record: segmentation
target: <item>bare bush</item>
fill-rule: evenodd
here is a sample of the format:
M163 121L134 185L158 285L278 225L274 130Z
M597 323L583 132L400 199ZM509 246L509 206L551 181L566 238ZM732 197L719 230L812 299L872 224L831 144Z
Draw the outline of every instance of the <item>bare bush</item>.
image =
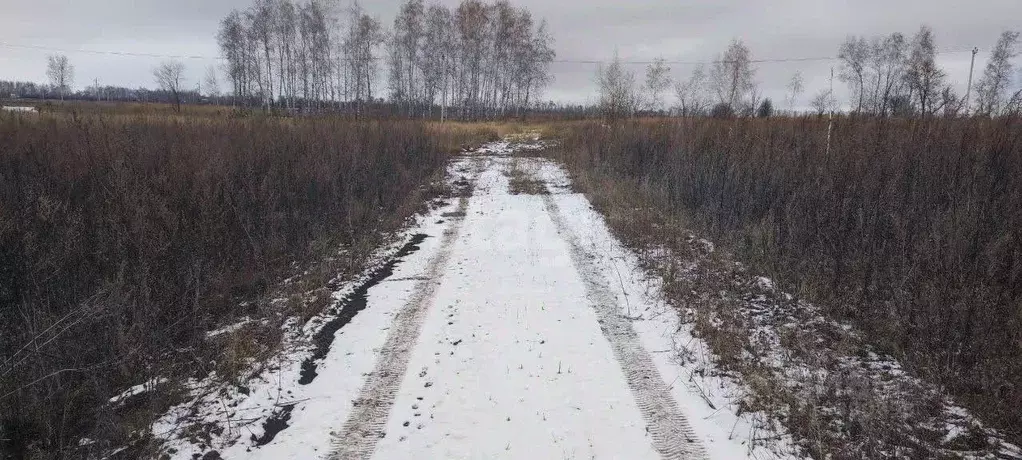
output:
M952 120L933 118L926 120L841 119L834 126L830 152L827 156L827 122L813 119L755 120L687 119L669 122L623 124L609 129L593 124L571 129L563 145L563 157L575 171L591 171L640 183L652 190L666 209L682 214L718 241L727 242L761 271L783 281L784 287L828 308L831 316L852 321L866 331L876 349L899 358L916 374L939 384L990 424L1019 440L1022 424L1022 312L1017 307L1022 299L1022 237L1019 232L1022 206L1022 137L1018 120Z
M441 168L446 150L457 146L456 139L417 123L348 122L326 119L295 120L49 115L31 118L0 116L0 451L18 456L70 457L81 435L94 430L127 430L128 423L103 421L99 408L115 393L161 372L172 363L198 373L210 365L194 352L205 332L227 319L245 314L240 301L258 295L279 280L292 265L373 232L414 191Z

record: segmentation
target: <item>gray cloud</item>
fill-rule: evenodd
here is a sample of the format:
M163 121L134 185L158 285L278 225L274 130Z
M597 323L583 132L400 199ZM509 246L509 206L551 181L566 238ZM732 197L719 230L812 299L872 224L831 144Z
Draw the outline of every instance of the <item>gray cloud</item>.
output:
M616 50L624 60L645 61L661 56L672 61L710 61L734 38L744 39L756 59L834 56L840 42L849 34L872 35L900 32L911 35L924 23L934 28L940 49L964 52L941 54L940 62L963 93L971 55L966 51L974 46L989 50L1002 30L1020 27L1016 20L1022 11L1019 0L985 0L966 3L954 0L707 0L587 1L521 0L513 3L529 8L535 17L548 20L560 60L607 60ZM160 54L217 56L215 34L219 20L234 8L247 7L249 0L115 0L93 1L69 0L3 0L0 18L0 41L18 45ZM98 79L101 83L129 86L152 86L151 69L162 60L158 58L68 53L77 69L76 86L83 87ZM806 96L827 86L832 62L780 62L758 64L757 79L765 96L783 100L785 84L793 73L801 70L807 81ZM595 64L560 62L551 65L555 80L544 96L559 101L583 102L593 100ZM45 81L45 50L0 47L0 78ZM362 5L389 25L400 0L375 0ZM191 81L195 82L215 59L186 59ZM673 75L683 79L694 67L689 64L671 64ZM644 65L629 65L640 79ZM839 99L845 94L842 84L835 83ZM981 52L976 67L981 70L986 54ZM444 4L455 6L458 0L443 0Z

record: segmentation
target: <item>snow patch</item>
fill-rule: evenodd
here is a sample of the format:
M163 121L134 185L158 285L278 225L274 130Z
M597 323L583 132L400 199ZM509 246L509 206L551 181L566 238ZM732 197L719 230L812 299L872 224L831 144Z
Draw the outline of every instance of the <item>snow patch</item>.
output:
M168 379L164 378L155 378L131 387L121 393L110 398L108 402L114 405L120 404L128 399L154 390L155 388L168 382Z

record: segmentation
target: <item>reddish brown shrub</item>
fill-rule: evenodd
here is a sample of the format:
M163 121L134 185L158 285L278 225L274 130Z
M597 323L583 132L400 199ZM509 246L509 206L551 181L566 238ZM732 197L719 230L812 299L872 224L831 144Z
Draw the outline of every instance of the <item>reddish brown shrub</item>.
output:
M0 450L16 457L42 451L56 456L96 423L94 409L118 390L135 383L169 351L187 348L211 327L238 313L238 301L260 293L294 263L313 256L313 243L343 244L366 232L375 232L379 221L440 169L450 141L412 122L344 122L335 120L205 119L44 115L40 117L0 116Z
M728 120L686 119L667 121L628 123L610 127L587 123L568 130L562 154L571 168L627 180L654 195L664 207L686 215L702 230L733 247L760 270L781 280L790 289L828 307L834 315L856 321L880 347L900 358L918 374L946 386L963 403L1017 438L1022 435L1022 127L1017 120L837 120L827 156L827 122L814 119Z

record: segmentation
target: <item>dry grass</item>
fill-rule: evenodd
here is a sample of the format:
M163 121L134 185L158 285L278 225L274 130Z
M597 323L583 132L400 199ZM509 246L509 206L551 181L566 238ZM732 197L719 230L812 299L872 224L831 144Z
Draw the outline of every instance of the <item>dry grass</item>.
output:
M194 118L214 118L231 116L241 113L230 106L205 104L207 105L183 104L180 110L172 103L139 102L74 101L45 100L43 101L32 101L29 105L39 108L41 113L89 115L123 115L136 117L141 116L149 117L154 116L180 116Z
M826 154L826 124L812 119L644 121L619 125L581 124L568 130L560 156L609 214L609 220L626 241L641 245L654 240L686 254L686 230L659 231L670 223L645 220L627 209L650 209L650 216L661 214L683 219L684 226L723 243L760 272L777 279L785 289L826 308L828 317L852 321L869 339L860 344L826 343L841 338L820 330L813 333L825 338L827 353L818 346L805 346L805 353L838 356L867 346L900 359L916 375L946 388L961 403L1017 441L1022 433L1022 339L1022 311L1018 310L1022 272L1020 223L1022 203L1022 130L1015 120L935 120L929 121L841 120L835 129L829 158ZM861 453L892 445L911 448L903 439L890 439L890 433L905 433L897 423L907 421L883 412L884 403L872 407L881 412L863 416L870 397L846 400L845 420L873 423L873 428L852 433ZM689 305L707 305L703 324L735 324L734 334L720 334L713 348L722 356L741 356L741 350L756 350L735 331L745 331L744 316L727 312L746 305L707 297L700 302L680 289L674 294ZM702 276L708 293L744 282L726 262ZM828 418L808 407L788 398L787 405L803 408L800 426L827 425ZM928 420L925 391L903 390L916 399L915 421ZM821 382L827 387L853 384L846 382ZM604 190L625 190L600 199ZM629 214L618 220L614 213Z
M279 323L286 314L309 315L330 297L320 290L331 278L358 270L371 250L384 242L386 229L396 229L436 192L430 185L441 173L449 145L475 140L466 137L471 130L437 133L417 122L348 122L331 119L247 119L146 115L97 116L44 114L30 116L0 115L0 438L3 451L18 457L72 456L79 436L87 433L102 438L125 437L145 417L138 412L101 409L107 399L125 388L157 376L237 372L248 359L266 355L279 339ZM272 320L225 337L225 343L205 343L205 332L243 316ZM154 414L171 403L172 395L140 405L141 414ZM306 274L281 289L275 287L280 279L295 272ZM269 293L292 307L268 301Z

